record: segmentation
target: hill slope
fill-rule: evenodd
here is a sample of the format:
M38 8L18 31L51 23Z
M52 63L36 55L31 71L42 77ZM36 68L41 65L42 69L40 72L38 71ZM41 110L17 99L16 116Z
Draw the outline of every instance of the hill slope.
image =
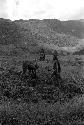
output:
M75 21L74 24L72 20L71 23L72 21L72 28L69 23L69 26L67 22L68 21L63 22L55 19L56 20L50 19L52 20L47 19L43 20L36 20L32 19L30 20L22 20L16 21L14 22L22 28L22 29L26 29L26 30L30 29L32 33L33 37L34 35L34 40L41 42L39 41L41 41L45 43L45 42L50 44L50 43L54 44L58 46L73 46L77 45L77 43L81 40L78 38L82 38L81 36L77 36L77 35L73 33L73 28ZM79 27L76 27L75 25L76 32L79 32ZM84 33L83 29L82 32L81 30L82 34ZM79 25L81 24L79 20ZM83 26L82 28L84 28Z
M0 45L8 45L13 44L14 46L18 46L20 48L27 48L30 52L30 50L34 50L34 51L40 46L45 46L50 49L56 49L58 47L73 47L78 45L78 43L82 41L81 39L83 38L84 30L83 20L69 21L62 21L55 19L51 19L37 20L33 19L29 20L20 20L12 21L4 19L0 19Z

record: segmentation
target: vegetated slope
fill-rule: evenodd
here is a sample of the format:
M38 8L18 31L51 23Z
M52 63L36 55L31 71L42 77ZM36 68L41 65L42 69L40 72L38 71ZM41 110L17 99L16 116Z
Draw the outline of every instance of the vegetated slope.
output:
M72 53L75 55L84 55L84 47L80 48L82 49L75 51L77 52Z
M38 45L48 44L49 45L51 44L57 47L70 47L75 46L80 42L81 34L78 33L79 29L80 27L80 31L83 35L83 27L81 21L60 21L56 19L52 19L38 20L34 19L28 20L19 20L13 21L2 19L0 19L0 44L2 45L6 45L13 44L15 46L17 45L18 47L25 51L26 48L29 51L35 51L37 47L38 49L39 47ZM74 34L73 31L75 31L77 32L77 34ZM80 36L76 35L79 34ZM51 49L51 48L52 47L48 48ZM81 24L81 28L80 26ZM74 30L73 29L74 27Z
M75 36L79 38L84 38L84 34L83 36L84 32L84 20L74 20L62 21L55 19L50 19L52 20L46 19L44 20L49 27L52 27L50 28L54 30L52 31L55 31L59 33L69 34L70 35Z
M84 37L84 21L82 20L70 20L68 21L63 21L62 23L66 28L67 26L67 28L70 32L70 34L79 38L83 39Z
M76 47L76 52L75 50L73 54L76 55L84 55L84 39L82 39Z
M15 21L15 23L19 25L20 27L21 25L21 28L26 30L29 29L31 30L33 37L34 35L34 41L35 39L38 43L39 45L39 42L48 43L50 44L51 43L57 46L62 46L60 47L67 46L73 46L77 45L80 40L75 36L72 34L71 35L69 31L63 24L62 26L61 21L57 20L37 20L31 19L33 20L27 20L29 21L25 20ZM56 30L52 29L55 28L56 28ZM66 29L66 33L65 31Z
M23 52L23 48L28 45L26 43L26 42L31 45L31 43L35 43L31 41L33 41L33 37L31 33L30 29L27 29L27 30L23 28L21 28L21 26L16 24L16 23L9 20L4 19L0 19L0 52L1 56L3 54L12 53L13 50L14 55L16 52L16 55L18 50L18 54L20 49L20 51L22 50Z
M21 36L20 35L20 31L19 33L20 30L18 26L16 24L9 20L4 19L0 19L0 44L2 45L15 44L19 42Z

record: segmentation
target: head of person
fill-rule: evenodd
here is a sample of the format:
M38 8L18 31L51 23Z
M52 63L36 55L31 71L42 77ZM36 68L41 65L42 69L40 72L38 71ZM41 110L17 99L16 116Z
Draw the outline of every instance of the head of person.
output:
M56 56L58 56L57 50L54 50L53 54Z

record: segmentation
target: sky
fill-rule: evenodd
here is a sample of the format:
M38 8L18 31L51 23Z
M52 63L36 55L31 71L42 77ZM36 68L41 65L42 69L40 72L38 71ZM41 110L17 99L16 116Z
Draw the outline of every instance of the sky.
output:
M65 20L69 20L84 19L84 0L0 0L0 18L5 18L13 20L24 19L54 19Z

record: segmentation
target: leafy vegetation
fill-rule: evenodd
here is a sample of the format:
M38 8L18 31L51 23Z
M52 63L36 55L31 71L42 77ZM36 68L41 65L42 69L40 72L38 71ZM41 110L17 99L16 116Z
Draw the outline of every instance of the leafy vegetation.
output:
M50 79L53 72L53 58L52 54L54 49L45 48L43 45L48 42L49 45L53 43L57 45L57 40L59 45L66 46L66 43L71 46L76 44L75 41L78 42L78 39L75 38L81 36L75 35L76 37L70 35L75 33L71 32L72 28L70 27L71 23L65 26L65 23L58 20L42 20L44 21L35 20L23 21L23 20L11 22L10 20L6 20L0 19L0 39L1 37L0 43L0 64L4 65L0 69L0 124L3 125L75 125L83 124L84 120L84 74L84 60L78 55L70 55L71 53L65 55L60 53L58 57L61 67L61 78L58 84L55 78ZM37 76L36 79L31 78L28 73L25 75L22 74L22 64L23 60L29 60L35 63L39 66L38 70L36 72ZM39 53L41 48L45 49L45 59L44 61L40 61ZM73 38L74 43L71 42ZM76 31L78 32L79 27ZM6 37L2 37L3 35ZM73 27L73 22L72 25Z
M77 75L79 75L80 75L80 71L79 74L77 72L78 69L76 65L71 67L71 63L68 63L68 56L64 57L64 62L62 57L59 58L61 65L62 70L61 75L62 79L62 83L63 87L65 85L72 84L72 85L76 84L76 86L81 88L82 92L82 93L79 94L71 92L68 92L68 88L66 88L67 90L66 92L58 87L54 86L56 85L56 81L50 79L51 74L53 70L52 69L53 64L52 61L52 55L46 55L46 57L45 61L39 61L38 59L37 64L39 65L39 69L37 71L37 76L39 76L35 79L30 78L29 75L25 77L26 76L22 76L20 71L23 69L21 69L22 63L22 58L24 57L20 58L16 57L15 59L15 63L14 67L15 67L12 71L12 72L5 71L1 72L0 79L0 102L1 100L0 107L1 107L0 114L1 123L4 124L10 124L11 120L15 124L20 124L25 125L32 124L44 124L42 125L50 124L54 125L57 124L58 125L63 124L61 125L69 124L73 124L81 121L81 123L83 118L82 116L83 112L83 107L81 107L82 109L78 108L83 105L83 93L84 87L83 82L83 78L77 79ZM13 60L9 61L5 57L5 60L9 62L11 64L8 66L12 67L12 61ZM72 63L74 58L75 61L75 57L74 56L72 60L72 57L70 60ZM34 59L33 55L32 57L32 61ZM74 62L75 64L78 62ZM66 63L67 65L63 64ZM81 84L78 83L80 82ZM71 93L71 98L70 96ZM79 114L80 111L80 116Z

